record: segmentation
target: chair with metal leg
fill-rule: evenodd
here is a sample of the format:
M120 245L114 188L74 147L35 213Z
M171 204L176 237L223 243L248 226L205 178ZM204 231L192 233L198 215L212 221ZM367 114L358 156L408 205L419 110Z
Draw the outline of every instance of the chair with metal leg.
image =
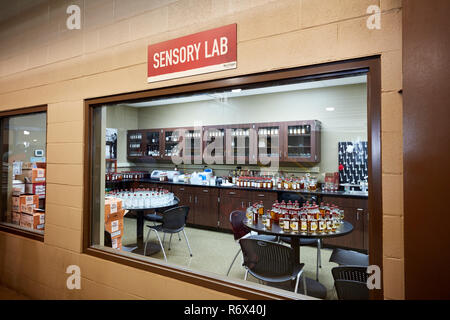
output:
M249 273L254 277L265 282L284 282L292 280L296 280L294 292L297 293L300 279L303 278L303 290L305 295L307 294L306 279L303 273L304 264L293 260L294 253L292 248L279 243L255 239L244 238L239 240L240 245L244 256L244 266L246 270L244 281L246 280Z
M237 210L230 213L230 217L229 217L235 241L239 241L239 239L243 238L247 238L271 241L276 242L276 236L262 235L252 235L249 230L249 229L245 227L244 222L245 216L245 212ZM231 263L229 267L226 275L228 276L234 263L238 256L241 251L241 248L239 248Z
M301 246L312 245L316 245L317 249L316 268L316 281L320 280L319 279L319 268L321 268L321 254L322 240L318 238L301 238L297 239L294 239L294 241L299 241L299 245ZM291 238L287 237L281 237L281 241L285 242L290 244Z
M369 290L367 286L367 278L368 280L367 267L365 266L341 266L332 268L332 273L335 283L335 287L338 299L343 300L369 300Z
M167 262L167 258L163 243L159 235L159 232L167 233L171 235L171 236L175 233L180 234L178 233L182 232L186 241L190 255L192 258L192 253L190 245L186 234L184 229L189 211L189 206L181 206L166 210L163 214L163 219L161 224L154 226L147 225L149 229L145 242L144 252L146 252L146 248L149 237L151 232L153 231L155 232L159 242L166 262Z

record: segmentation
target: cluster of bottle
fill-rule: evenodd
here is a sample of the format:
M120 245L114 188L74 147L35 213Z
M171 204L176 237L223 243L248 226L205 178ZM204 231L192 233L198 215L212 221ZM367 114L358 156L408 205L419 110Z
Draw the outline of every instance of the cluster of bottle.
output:
M142 138L142 133L137 133L135 134L131 134L129 137L130 140L141 140Z
M271 177L265 176L254 177L248 176L240 176L235 180L235 184L239 187L248 187L255 188L272 189L273 187L273 180Z
M140 180L145 178L146 173L142 172L121 172L119 173L106 173L105 176L105 180L108 181L113 181L132 180Z
M258 135L263 135L272 136L272 135L274 136L279 134L279 129L275 127L271 128L262 128L258 130Z
M307 201L301 208L298 202L292 203L290 200L287 204L283 201L279 204L277 200L269 211L265 213L263 202L255 203L247 209L246 215L247 223L258 224L259 218L267 230L271 230L274 223L278 224L281 229L285 232L301 233L308 234L313 234L334 233L342 223L344 216L344 210L339 210L339 206L321 203L320 206L315 203L311 204Z
M278 177L276 180L276 185L277 189L282 190L299 190L316 191L318 186L317 178L311 177L308 173L306 176L300 177Z
M290 135L296 135L309 134L311 133L311 129L310 125L302 125L300 126L289 126L288 133Z
M278 176L278 177L266 175L259 175L252 171L235 170L228 173L228 181L234 184L239 187L259 188L266 189L271 189L275 188L279 190L291 190L316 191L318 188L318 183L317 178L310 176L310 174L300 177L290 176L292 177L282 176ZM337 187L336 190L332 190L337 192Z
M165 189L150 189L145 189L117 190L111 191L106 195L112 197L122 199L124 208L129 209L141 209L145 208L160 207L172 203L174 199L174 194Z

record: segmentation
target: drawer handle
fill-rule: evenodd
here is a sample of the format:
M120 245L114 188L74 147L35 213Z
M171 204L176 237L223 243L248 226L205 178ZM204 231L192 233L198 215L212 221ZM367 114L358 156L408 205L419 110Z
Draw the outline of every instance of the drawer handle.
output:
M265 197L265 195L263 194L258 194L258 197Z
M180 191L184 191L186 189L184 188L180 188Z
M229 192L230 195L235 195L237 193L233 192Z
M209 191L210 190L204 189L203 188L203 192L208 193Z

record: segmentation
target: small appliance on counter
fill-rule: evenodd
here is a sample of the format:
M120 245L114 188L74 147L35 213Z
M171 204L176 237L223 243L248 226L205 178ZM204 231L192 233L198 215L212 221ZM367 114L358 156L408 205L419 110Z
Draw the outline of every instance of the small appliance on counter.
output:
M178 176L179 178L180 172L179 171L175 171L169 170L171 171L163 170L153 170L150 178L153 180L168 181L174 181L174 180L178 181ZM166 179L167 176L167 180Z

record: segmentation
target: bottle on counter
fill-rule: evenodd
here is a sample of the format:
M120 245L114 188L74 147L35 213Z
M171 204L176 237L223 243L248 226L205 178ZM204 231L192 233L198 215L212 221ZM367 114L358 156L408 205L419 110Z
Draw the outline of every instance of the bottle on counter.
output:
M299 231L299 222L298 215L299 214L295 213L291 216L290 223L290 229L293 231L291 232L298 233Z

